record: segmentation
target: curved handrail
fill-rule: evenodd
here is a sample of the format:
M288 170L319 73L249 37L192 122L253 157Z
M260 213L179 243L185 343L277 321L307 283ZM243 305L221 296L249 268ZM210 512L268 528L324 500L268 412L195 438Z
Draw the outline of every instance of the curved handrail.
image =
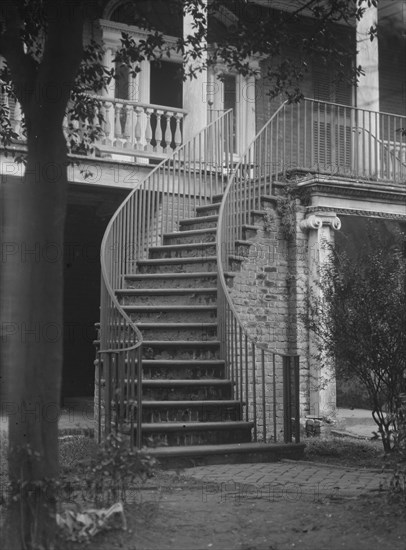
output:
M236 398L239 399L241 408L245 410L245 420L253 422L254 441L279 440L279 433L283 432L285 442L300 442L299 405L299 367L297 354L281 353L252 338L246 329L234 304L226 283L225 272L231 259L238 254L238 242L244 237L243 233L244 225L249 225L251 212L260 208L261 195L270 194L272 182L279 170L284 171L284 159L274 158L273 142L279 139L279 123L283 124L283 116L288 102L284 102L278 109L253 140L237 165L225 190L220 208L217 235L218 295L218 320L222 355L225 360L229 375L235 387ZM276 390L277 382L283 379L284 400L278 398ZM266 379L272 379L272 383L268 384Z
M288 101L285 101L275 112L269 120L257 134L248 146L240 161L236 165L229 182L224 192L223 198L220 206L217 233L217 244L218 280L227 299L228 304L230 308L237 320L239 325L247 335L250 341L254 341L248 334L243 324L239 318L239 315L230 296L229 292L227 292L227 286L224 269L230 251L224 251L224 247L227 243L222 238L224 232L225 214L226 206L228 197L232 188L235 184L235 180L238 173L241 169L247 156L260 137L272 123L272 122L283 110ZM283 355L276 351L268 349L269 352L278 355ZM241 238L241 234L236 234L234 242ZM247 224L250 221L247 215L244 220ZM254 197L255 202L260 198ZM253 197L248 197L249 202ZM250 214L252 209L248 210Z
M102 386L102 371L104 367L105 393L105 434L110 433L112 418L111 401L115 399L115 422L130 421L130 435L133 435L134 406L137 412L137 447L141 447L141 435L142 334L117 298L117 294L126 287L125 276L133 272L140 261L147 259L150 247L160 244L163 235L176 229L180 220L192 214L196 206L210 202L216 194L222 193L232 165L232 110L228 110L207 126L193 138L179 147L153 169L133 190L119 207L108 224L101 244L101 298L99 392ZM99 426L102 421L101 400L99 395Z

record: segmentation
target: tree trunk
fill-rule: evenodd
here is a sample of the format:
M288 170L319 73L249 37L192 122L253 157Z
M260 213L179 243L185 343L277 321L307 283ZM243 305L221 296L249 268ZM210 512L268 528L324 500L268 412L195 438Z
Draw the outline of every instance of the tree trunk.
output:
M7 310L6 353L9 389L9 473L13 493L19 498L10 505L9 549L54 548L55 522L55 494L52 484L58 477L58 417L62 367L63 321L63 235L67 196L67 163L66 146L61 127L53 121L42 120L38 125L32 119L31 136L28 141L28 159L25 175L21 183L16 185L15 194L17 211L9 211L6 226L11 228L8 238L8 253L6 266Z

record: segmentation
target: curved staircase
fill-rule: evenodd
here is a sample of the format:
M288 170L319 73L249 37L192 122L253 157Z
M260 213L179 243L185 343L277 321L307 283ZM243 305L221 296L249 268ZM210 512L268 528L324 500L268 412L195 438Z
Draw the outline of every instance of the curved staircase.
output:
M227 112L155 169L143 184L131 194L110 223L102 245L102 283L101 348L99 355L97 384L99 439L116 429L139 448L148 447L149 454L174 460L181 458L189 463L204 462L274 460L281 456L300 456L304 446L268 444L265 437L260 448L251 440L257 440L257 418L249 413L249 384L255 385L255 349L253 369L243 379L235 373L245 361L247 371L249 351L242 352L243 336L234 336L233 346L242 347L237 360L231 360L227 350L230 344L224 331L224 306L218 295L220 289L217 232L223 191L227 188L233 168L231 114ZM227 270L220 268L222 281L230 285L251 244L247 238L256 227L243 222L233 250L227 253ZM243 348L248 350L247 335Z

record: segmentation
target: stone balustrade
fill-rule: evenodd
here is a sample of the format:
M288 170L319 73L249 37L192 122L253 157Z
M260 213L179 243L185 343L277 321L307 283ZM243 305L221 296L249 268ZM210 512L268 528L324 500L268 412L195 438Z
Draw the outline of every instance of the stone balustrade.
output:
M98 114L102 119L100 135L96 143L97 148L104 154L112 154L127 155L135 157L164 157L182 144L183 121L186 114L185 110L171 107L141 103L134 101L117 99L106 97L97 97L100 103L100 110L94 115L94 124L99 125Z
M183 109L99 96L95 96L100 105L92 117L83 121L74 120L67 116L63 121L64 132L67 140L71 141L73 131L78 143L89 129L99 129L95 144L96 148L101 156L110 156L114 154L135 159L139 157L151 157L164 158L183 143L183 121L187 112ZM25 136L23 130L23 116L19 102L9 97L5 90L1 90L0 102L4 109L8 109L11 126L18 141L25 141Z

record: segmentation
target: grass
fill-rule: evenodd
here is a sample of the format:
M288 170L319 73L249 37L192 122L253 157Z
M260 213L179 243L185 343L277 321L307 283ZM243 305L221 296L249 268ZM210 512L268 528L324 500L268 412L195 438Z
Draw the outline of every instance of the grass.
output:
M382 445L381 441L372 441L335 437L325 438L309 438L304 441L306 443L305 458L310 461L320 462L344 466L375 469L380 468L393 461L391 457L386 457Z

